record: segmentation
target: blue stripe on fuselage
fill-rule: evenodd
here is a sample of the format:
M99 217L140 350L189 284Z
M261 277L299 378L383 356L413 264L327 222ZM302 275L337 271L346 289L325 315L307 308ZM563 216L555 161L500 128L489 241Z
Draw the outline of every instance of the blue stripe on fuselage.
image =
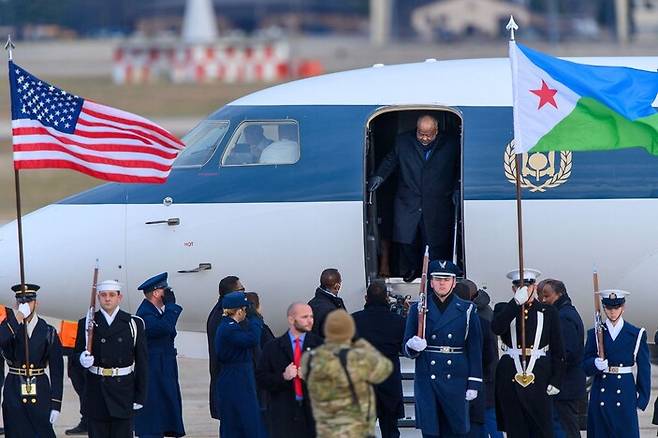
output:
M160 204L166 196L172 197L176 203L227 203L345 201L362 200L364 187L363 160L366 122L378 107L368 106L300 106L254 107L227 106L210 115L211 119L230 120L229 131L211 159L201 168L174 169L165 184L106 184L62 200L60 204ZM649 198L658 197L658 157L651 156L642 149L627 149L622 151L573 153L572 173L564 184L543 192L524 191L525 199L576 199ZM504 149L513 136L511 107L462 107L465 151L464 162L465 200L505 200L515 198L514 186L507 180L503 168ZM300 130L301 158L295 165L269 166L219 167L220 158L235 128L244 120L271 120L294 119L298 121Z

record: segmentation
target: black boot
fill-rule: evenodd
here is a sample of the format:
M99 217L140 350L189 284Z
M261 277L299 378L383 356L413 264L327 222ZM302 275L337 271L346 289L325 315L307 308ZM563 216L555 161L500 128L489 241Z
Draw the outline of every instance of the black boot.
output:
M88 430L87 429L86 423L84 423L81 421L78 425L71 429L69 429L65 431L65 435L87 435Z
M418 271L414 270L409 270L411 271L406 272L403 277L403 281L409 283L413 282L415 279L419 277L419 275Z

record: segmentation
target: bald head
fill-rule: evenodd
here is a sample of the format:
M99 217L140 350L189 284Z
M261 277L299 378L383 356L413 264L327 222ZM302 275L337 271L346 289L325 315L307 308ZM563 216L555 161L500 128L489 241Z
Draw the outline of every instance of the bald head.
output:
M307 304L299 302L295 302L288 307L287 316L289 328L290 332L295 336L311 331L313 324L313 312L311 307Z
M427 146L435 140L438 133L438 123L437 119L432 116L428 115L423 115L418 118L417 123L416 135L418 142L422 144L423 146Z

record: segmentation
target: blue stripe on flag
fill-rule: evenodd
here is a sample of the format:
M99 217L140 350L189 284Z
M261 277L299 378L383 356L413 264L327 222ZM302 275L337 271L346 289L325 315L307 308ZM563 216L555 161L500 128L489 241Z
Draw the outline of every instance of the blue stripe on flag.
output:
M652 115L657 112L651 106L658 93L658 72L653 72L625 67L597 66L576 63L549 56L520 44L516 44L528 59L541 69L545 71L553 78L583 97L594 98L625 117L631 120Z

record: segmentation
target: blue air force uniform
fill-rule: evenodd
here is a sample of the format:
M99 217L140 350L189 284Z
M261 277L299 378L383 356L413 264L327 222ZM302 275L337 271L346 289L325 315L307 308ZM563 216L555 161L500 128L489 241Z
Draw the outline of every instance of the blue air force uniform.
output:
M265 432L257 397L252 351L259 344L263 321L254 315L247 319L247 327L243 328L237 321L227 315L221 318L215 337L215 349L218 361L222 364L216 383L216 401L222 416L220 423L220 438L256 438L263 437ZM222 308L229 309L248 307L250 304L243 292L231 292L222 298Z
M0 325L0 346L9 368L9 372L4 383L2 410L6 438L55 438L50 419L52 411L60 412L63 389L63 359L61 346L56 329L34 314L32 321L33 326L29 341L29 373L26 373L25 356L25 321L19 325L12 309L6 309L6 318ZM13 287L18 302L27 302L35 300L39 286L29 284L25 293L19 285ZM28 378L31 379L33 396L22 394L22 387ZM45 368L49 370L50 378L45 373Z
M480 391L482 384L482 342L481 329L475 304L458 298L453 292L442 302L439 301L432 289L428 292L425 337L428 346L422 351L417 351L410 346L416 337L418 320L418 303L411 305L406 324L404 351L406 356L415 359L415 379L414 384L416 428L421 429L424 435L445 437L466 435L470 430L469 403L466 399L467 390ZM437 277L455 276L458 269L452 262L432 261L429 267L430 276Z
M603 326L604 352L608 367L600 371L595 362L598 358L596 333L594 329L588 330L583 366L587 375L594 377L589 402L587 436L595 438L616 437L632 438L640 436L637 409L643 410L647 407L650 395L651 375L646 329L636 327L625 321L620 317L614 327L609 320ZM604 307L619 307L624 303L627 292L616 290L600 291ZM637 367L637 380L633 375L633 366Z
M170 289L164 292L164 309L159 309L147 299L143 300L135 314L144 320L148 354L148 392L144 407L138 411L135 417L135 434L140 437L160 437L167 436L180 437L185 435L182 414L182 402L176 357L177 352L173 342L177 334L176 323L182 311L182 307L176 304L174 295L167 283L167 273L162 273L145 281L138 289L147 293L162 289Z

